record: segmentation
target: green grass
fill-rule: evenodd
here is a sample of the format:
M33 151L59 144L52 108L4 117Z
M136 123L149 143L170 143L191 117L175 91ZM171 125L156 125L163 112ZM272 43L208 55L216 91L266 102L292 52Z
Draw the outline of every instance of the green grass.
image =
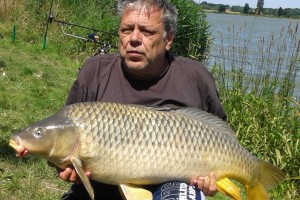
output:
M61 107L63 106L69 89L75 78L80 62L68 58L50 50L43 51L32 45L24 43L13 43L9 40L0 40L0 142L0 199L58 199L64 191L68 189L69 184L57 178L55 169L49 167L44 160L29 158L21 160L15 156L15 152L8 145L10 135L15 132L34 122L51 115Z

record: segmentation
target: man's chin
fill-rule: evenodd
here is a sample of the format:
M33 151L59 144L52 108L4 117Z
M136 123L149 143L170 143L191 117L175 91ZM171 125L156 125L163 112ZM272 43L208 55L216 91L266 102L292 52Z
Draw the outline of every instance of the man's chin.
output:
M126 61L125 64L126 64L126 68L128 68L130 70L139 71L144 69L146 65L144 62L128 61Z
M145 70L146 66L144 65L139 64L135 63L134 64L130 63L128 64L126 64L125 69L127 72L128 73L133 77L137 78L138 79L144 79L149 77L146 76L145 78L145 72L146 72Z

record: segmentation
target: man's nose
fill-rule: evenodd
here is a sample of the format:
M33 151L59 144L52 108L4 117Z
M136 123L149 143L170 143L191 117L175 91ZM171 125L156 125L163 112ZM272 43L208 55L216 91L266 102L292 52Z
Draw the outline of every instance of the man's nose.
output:
M142 42L142 33L139 31L141 30L135 29L134 30L131 34L130 38L130 42L132 46L140 45Z

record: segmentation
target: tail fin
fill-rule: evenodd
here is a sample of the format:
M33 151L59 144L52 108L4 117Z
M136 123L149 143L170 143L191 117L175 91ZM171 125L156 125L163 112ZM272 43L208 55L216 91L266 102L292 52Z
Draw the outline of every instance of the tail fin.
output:
M255 184L247 187L247 196L248 200L265 200L269 199L267 192L267 190L268 190L277 185L281 181L285 179L285 173L282 171L277 167L273 165L272 164L262 160L259 160L260 174L257 183L253 183Z

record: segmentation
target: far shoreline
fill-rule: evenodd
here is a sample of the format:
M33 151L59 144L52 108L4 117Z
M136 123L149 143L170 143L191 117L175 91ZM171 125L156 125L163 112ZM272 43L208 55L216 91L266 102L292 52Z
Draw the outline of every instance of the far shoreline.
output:
M236 15L249 16L262 17L277 18L292 19L300 19L300 16L296 17L287 17L283 16L267 15L260 15L250 14L246 14L239 12L233 12L229 11L225 12L219 12L216 10L209 10L203 9L204 12L208 13L223 14Z

